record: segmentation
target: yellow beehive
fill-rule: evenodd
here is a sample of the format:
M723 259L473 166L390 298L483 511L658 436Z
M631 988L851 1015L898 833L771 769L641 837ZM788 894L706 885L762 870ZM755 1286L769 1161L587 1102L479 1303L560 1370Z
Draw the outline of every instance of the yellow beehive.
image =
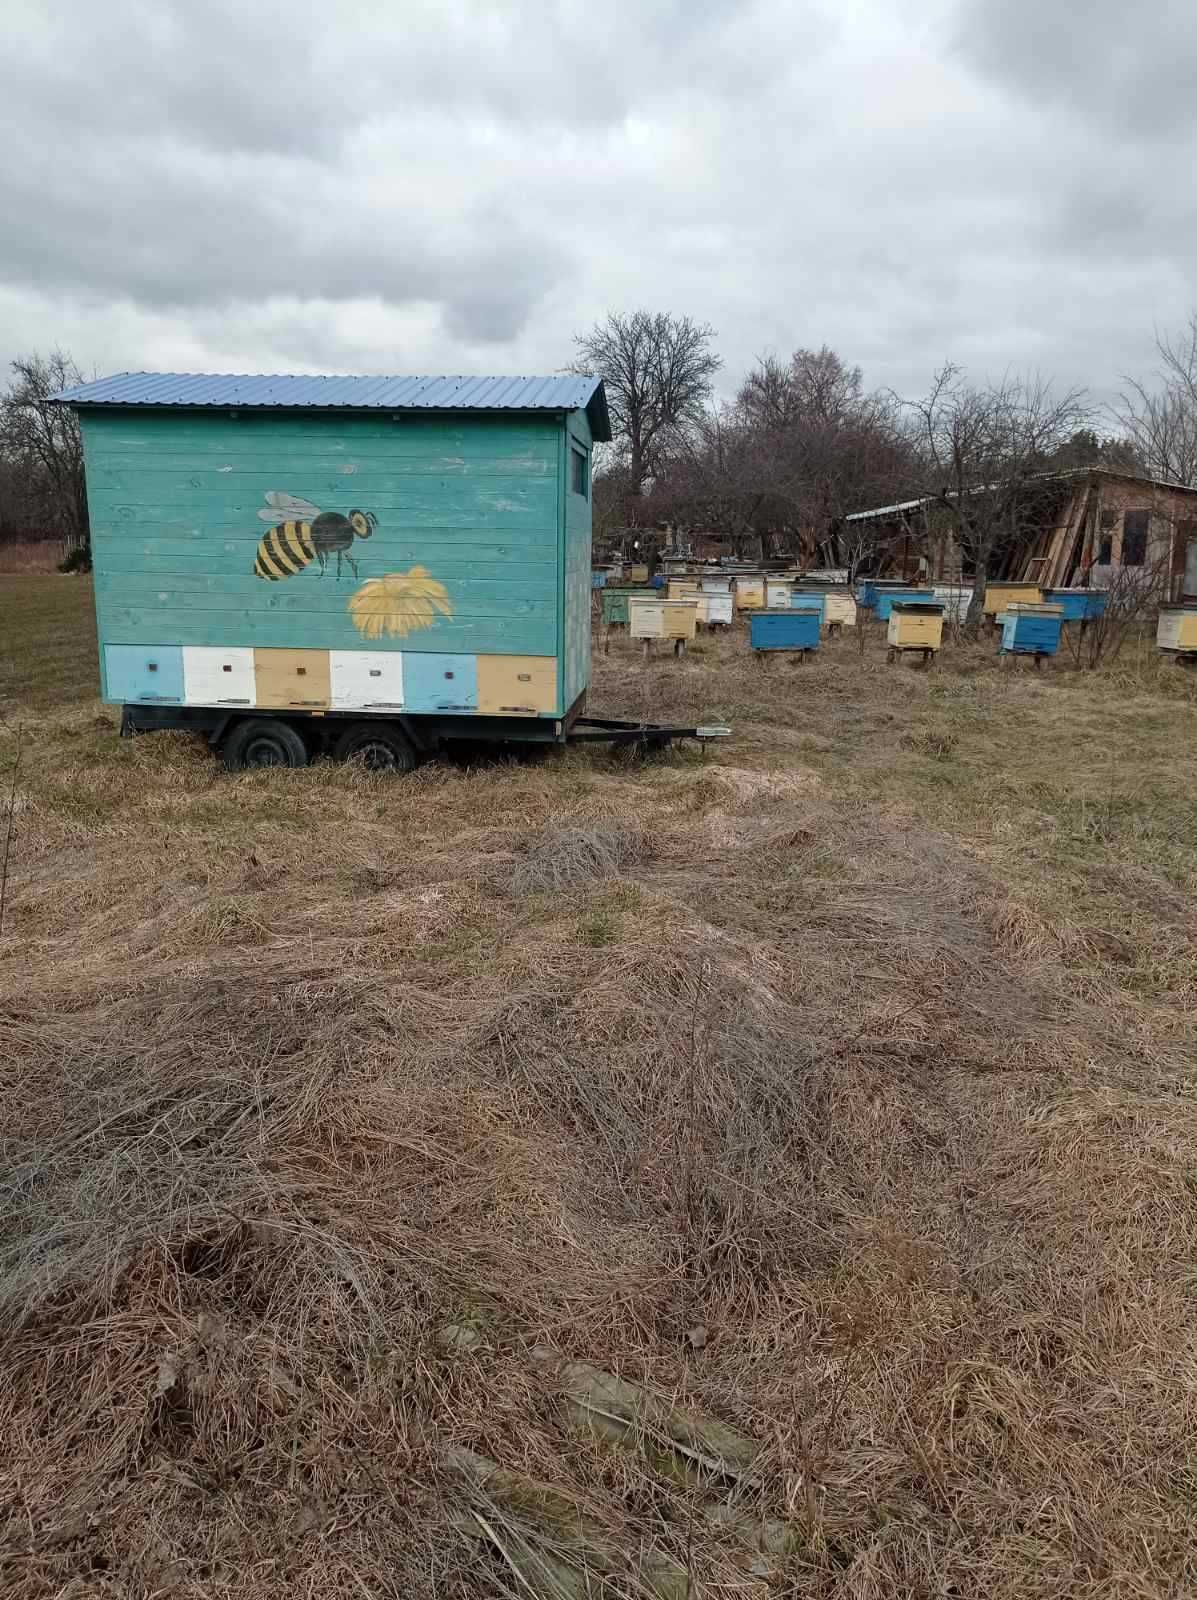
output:
M984 615L992 618L1003 612L1013 603L1042 604L1043 596L1041 589L1035 584L1014 582L989 582L986 586L983 608Z
M649 577L649 573L647 564L640 563L631 565L628 572L628 580L632 583L646 583Z
M824 620L828 625L839 624L845 626L855 626L857 621L855 601L851 595L828 592L824 598Z
M740 575L735 578L735 607L737 611L764 608L766 603L765 592L765 580L763 576L754 576Z
M942 610L937 608L897 604L891 611L888 622L887 643L891 648L939 650L942 640L943 618Z
M688 599L696 599L702 592L701 587L696 580L685 578L669 578L667 588L667 598L683 600Z
M1160 649L1184 652L1197 652L1197 607L1169 607L1161 610L1157 628L1157 645Z
M630 637L645 640L659 639L676 640L689 640L695 638L697 617L697 603L694 599L687 600L632 598L629 602Z

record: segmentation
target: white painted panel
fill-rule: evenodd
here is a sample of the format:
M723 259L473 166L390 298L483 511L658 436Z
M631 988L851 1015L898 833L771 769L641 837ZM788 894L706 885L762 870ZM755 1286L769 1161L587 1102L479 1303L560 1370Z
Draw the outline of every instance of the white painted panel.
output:
M224 649L209 647L183 647L184 698L188 704L207 706L253 706L255 702L254 652L252 648L236 647Z
M767 606L772 609L786 609L790 608L791 587L789 583L769 581L766 586Z
M399 709L404 705L402 655L399 651L330 651L331 706L338 709Z

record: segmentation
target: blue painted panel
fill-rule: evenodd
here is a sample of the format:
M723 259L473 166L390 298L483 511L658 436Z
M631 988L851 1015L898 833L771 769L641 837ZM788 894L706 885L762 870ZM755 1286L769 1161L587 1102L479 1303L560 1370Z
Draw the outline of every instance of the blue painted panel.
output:
M1002 622L1002 650L1006 652L1023 653L1055 654L1059 647L1063 618L1059 616L1045 616L1015 612L1004 612Z
M786 650L819 648L821 612L809 609L797 610L778 610L771 611L753 611L750 617L750 639L753 650Z
M821 595L805 594L792 594L789 609L799 611L814 611L819 617L821 622L823 618L825 607L824 599Z
M105 683L105 700L115 703L147 703L180 704L185 700L184 683L183 652L179 646L109 645L104 647Z
M476 711L478 700L477 669L476 655L422 653L410 654L405 651L403 655L403 679L405 708L413 712L454 711Z
M607 573L604 571L592 571L591 581L593 590L600 590L606 587L607 579Z
M875 610L878 620L887 620L891 613L894 600L933 603L935 599L933 590L929 589L904 589L899 591L885 590L878 590L876 594Z

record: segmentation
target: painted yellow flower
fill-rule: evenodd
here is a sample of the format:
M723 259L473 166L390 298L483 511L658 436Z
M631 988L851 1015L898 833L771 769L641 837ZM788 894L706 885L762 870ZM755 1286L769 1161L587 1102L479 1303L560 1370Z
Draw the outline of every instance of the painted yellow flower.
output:
M348 607L354 625L366 639L377 640L384 635L406 637L409 633L431 627L438 614L451 618L453 611L444 585L431 577L424 567L416 565L406 573L395 573L368 580L349 598Z

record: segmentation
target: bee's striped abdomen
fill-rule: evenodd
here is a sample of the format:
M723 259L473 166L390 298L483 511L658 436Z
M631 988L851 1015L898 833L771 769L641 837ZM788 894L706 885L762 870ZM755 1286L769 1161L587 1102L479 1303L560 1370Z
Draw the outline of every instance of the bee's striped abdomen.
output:
M279 524L267 532L260 541L254 567L254 575L274 581L298 573L315 557L315 550L311 536L311 525L306 522L287 521Z

